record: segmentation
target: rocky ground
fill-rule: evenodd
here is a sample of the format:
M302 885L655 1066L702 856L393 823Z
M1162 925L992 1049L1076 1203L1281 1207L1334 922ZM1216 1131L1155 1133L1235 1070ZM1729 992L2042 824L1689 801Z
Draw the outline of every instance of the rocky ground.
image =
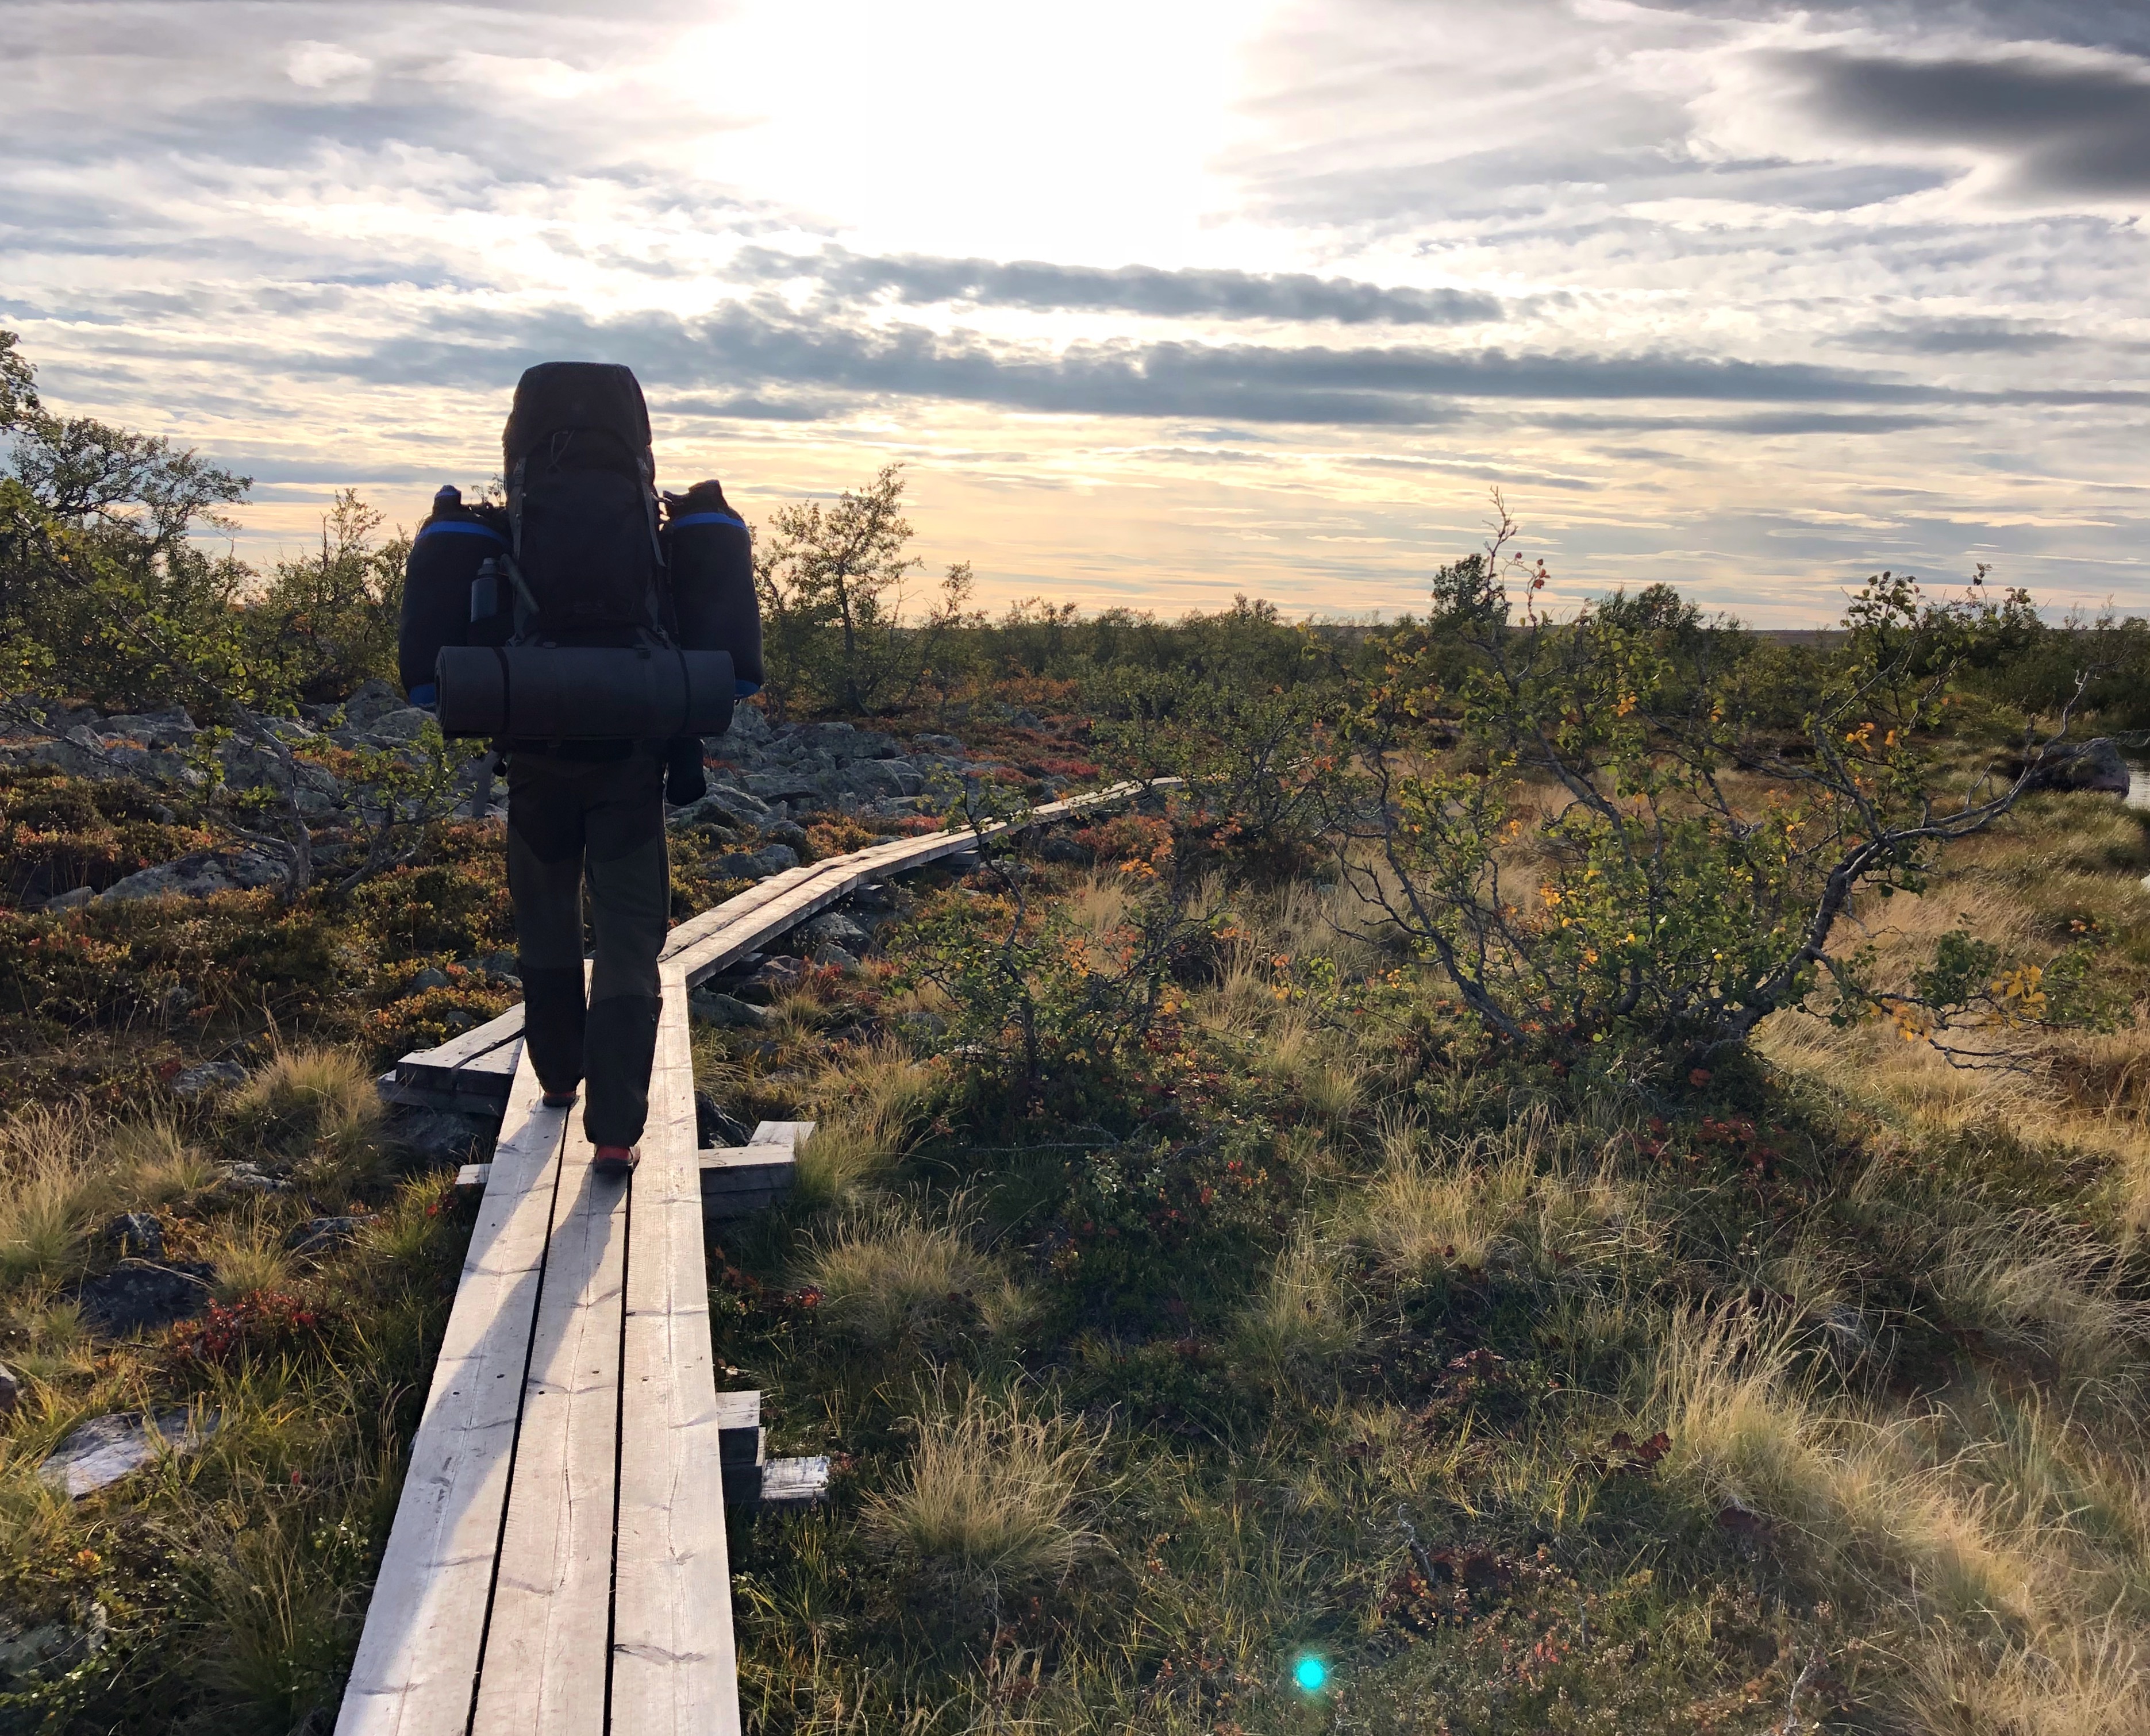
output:
M168 825L216 806L239 818L229 841L188 852L102 885L24 887L19 907L63 910L97 900L119 901L174 892L194 897L280 883L290 874L290 850L245 835L253 827L305 828L311 873L339 873L362 861L386 825L436 812L504 818L507 785L498 775L483 789L477 765L457 765L430 729L432 714L410 706L385 682L369 682L341 706L302 706L296 716L260 718L252 729L206 731L184 709L115 714L17 698L0 709L0 765L48 765L72 777L139 785L151 817ZM1050 800L1070 780L1048 767L973 757L955 735L926 733L909 738L841 722L772 724L758 707L741 706L728 734L706 739L710 794L670 814L674 829L704 829L715 843L741 843L714 865L733 877L760 878L796 864L806 840L800 820L836 815L870 823L943 811L962 797L996 785ZM1018 713L1012 721L1018 730L1037 728L1036 718Z

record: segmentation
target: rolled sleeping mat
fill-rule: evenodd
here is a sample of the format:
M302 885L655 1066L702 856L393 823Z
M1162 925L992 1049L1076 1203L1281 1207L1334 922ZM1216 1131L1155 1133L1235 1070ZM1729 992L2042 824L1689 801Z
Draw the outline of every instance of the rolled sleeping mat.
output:
M444 735L542 739L654 739L721 734L729 728L734 708L735 677L729 653L668 646L613 648L509 645L442 648L437 667L439 723Z

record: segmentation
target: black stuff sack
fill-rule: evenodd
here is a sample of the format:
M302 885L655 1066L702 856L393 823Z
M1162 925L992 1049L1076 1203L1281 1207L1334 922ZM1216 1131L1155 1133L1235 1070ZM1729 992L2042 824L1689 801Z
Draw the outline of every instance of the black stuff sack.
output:
M751 539L744 519L728 505L719 482L705 479L682 495L665 494L666 522L664 532L671 602L679 643L688 648L724 650L731 655L740 697L759 691L764 679L761 623L753 571Z
M432 704L435 665L442 647L469 644L473 584L484 562L506 555L510 542L505 515L496 507L467 507L456 487L446 486L435 495L432 512L413 540L406 563L399 630L399 679L415 704Z

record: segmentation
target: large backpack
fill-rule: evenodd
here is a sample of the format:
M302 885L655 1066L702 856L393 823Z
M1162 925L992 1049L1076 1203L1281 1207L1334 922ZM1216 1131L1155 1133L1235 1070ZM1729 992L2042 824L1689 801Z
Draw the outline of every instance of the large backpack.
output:
M527 643L628 644L645 635L669 635L649 420L641 390L631 370L622 364L552 361L531 367L521 376L502 439L516 605L515 639Z

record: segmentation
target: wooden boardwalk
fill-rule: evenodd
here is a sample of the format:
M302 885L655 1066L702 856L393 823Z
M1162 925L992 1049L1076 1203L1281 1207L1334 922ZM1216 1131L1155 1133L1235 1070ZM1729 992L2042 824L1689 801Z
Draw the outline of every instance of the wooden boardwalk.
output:
M739 1728L724 1493L728 1458L737 1476L754 1395L719 1395L714 1383L704 1240L705 1171L755 1203L799 1127L765 1127L755 1144L721 1154L698 1151L687 999L690 987L866 882L972 848L974 833L902 839L782 874L674 929L662 956L663 1005L641 1163L629 1181L597 1177L577 1111L547 1111L522 1045L520 1008L434 1051L406 1057L384 1088L407 1100L502 1113L497 1146L336 1729L339 1736L729 1736ZM1061 819L1138 792L1128 785L1035 810L1032 820Z

